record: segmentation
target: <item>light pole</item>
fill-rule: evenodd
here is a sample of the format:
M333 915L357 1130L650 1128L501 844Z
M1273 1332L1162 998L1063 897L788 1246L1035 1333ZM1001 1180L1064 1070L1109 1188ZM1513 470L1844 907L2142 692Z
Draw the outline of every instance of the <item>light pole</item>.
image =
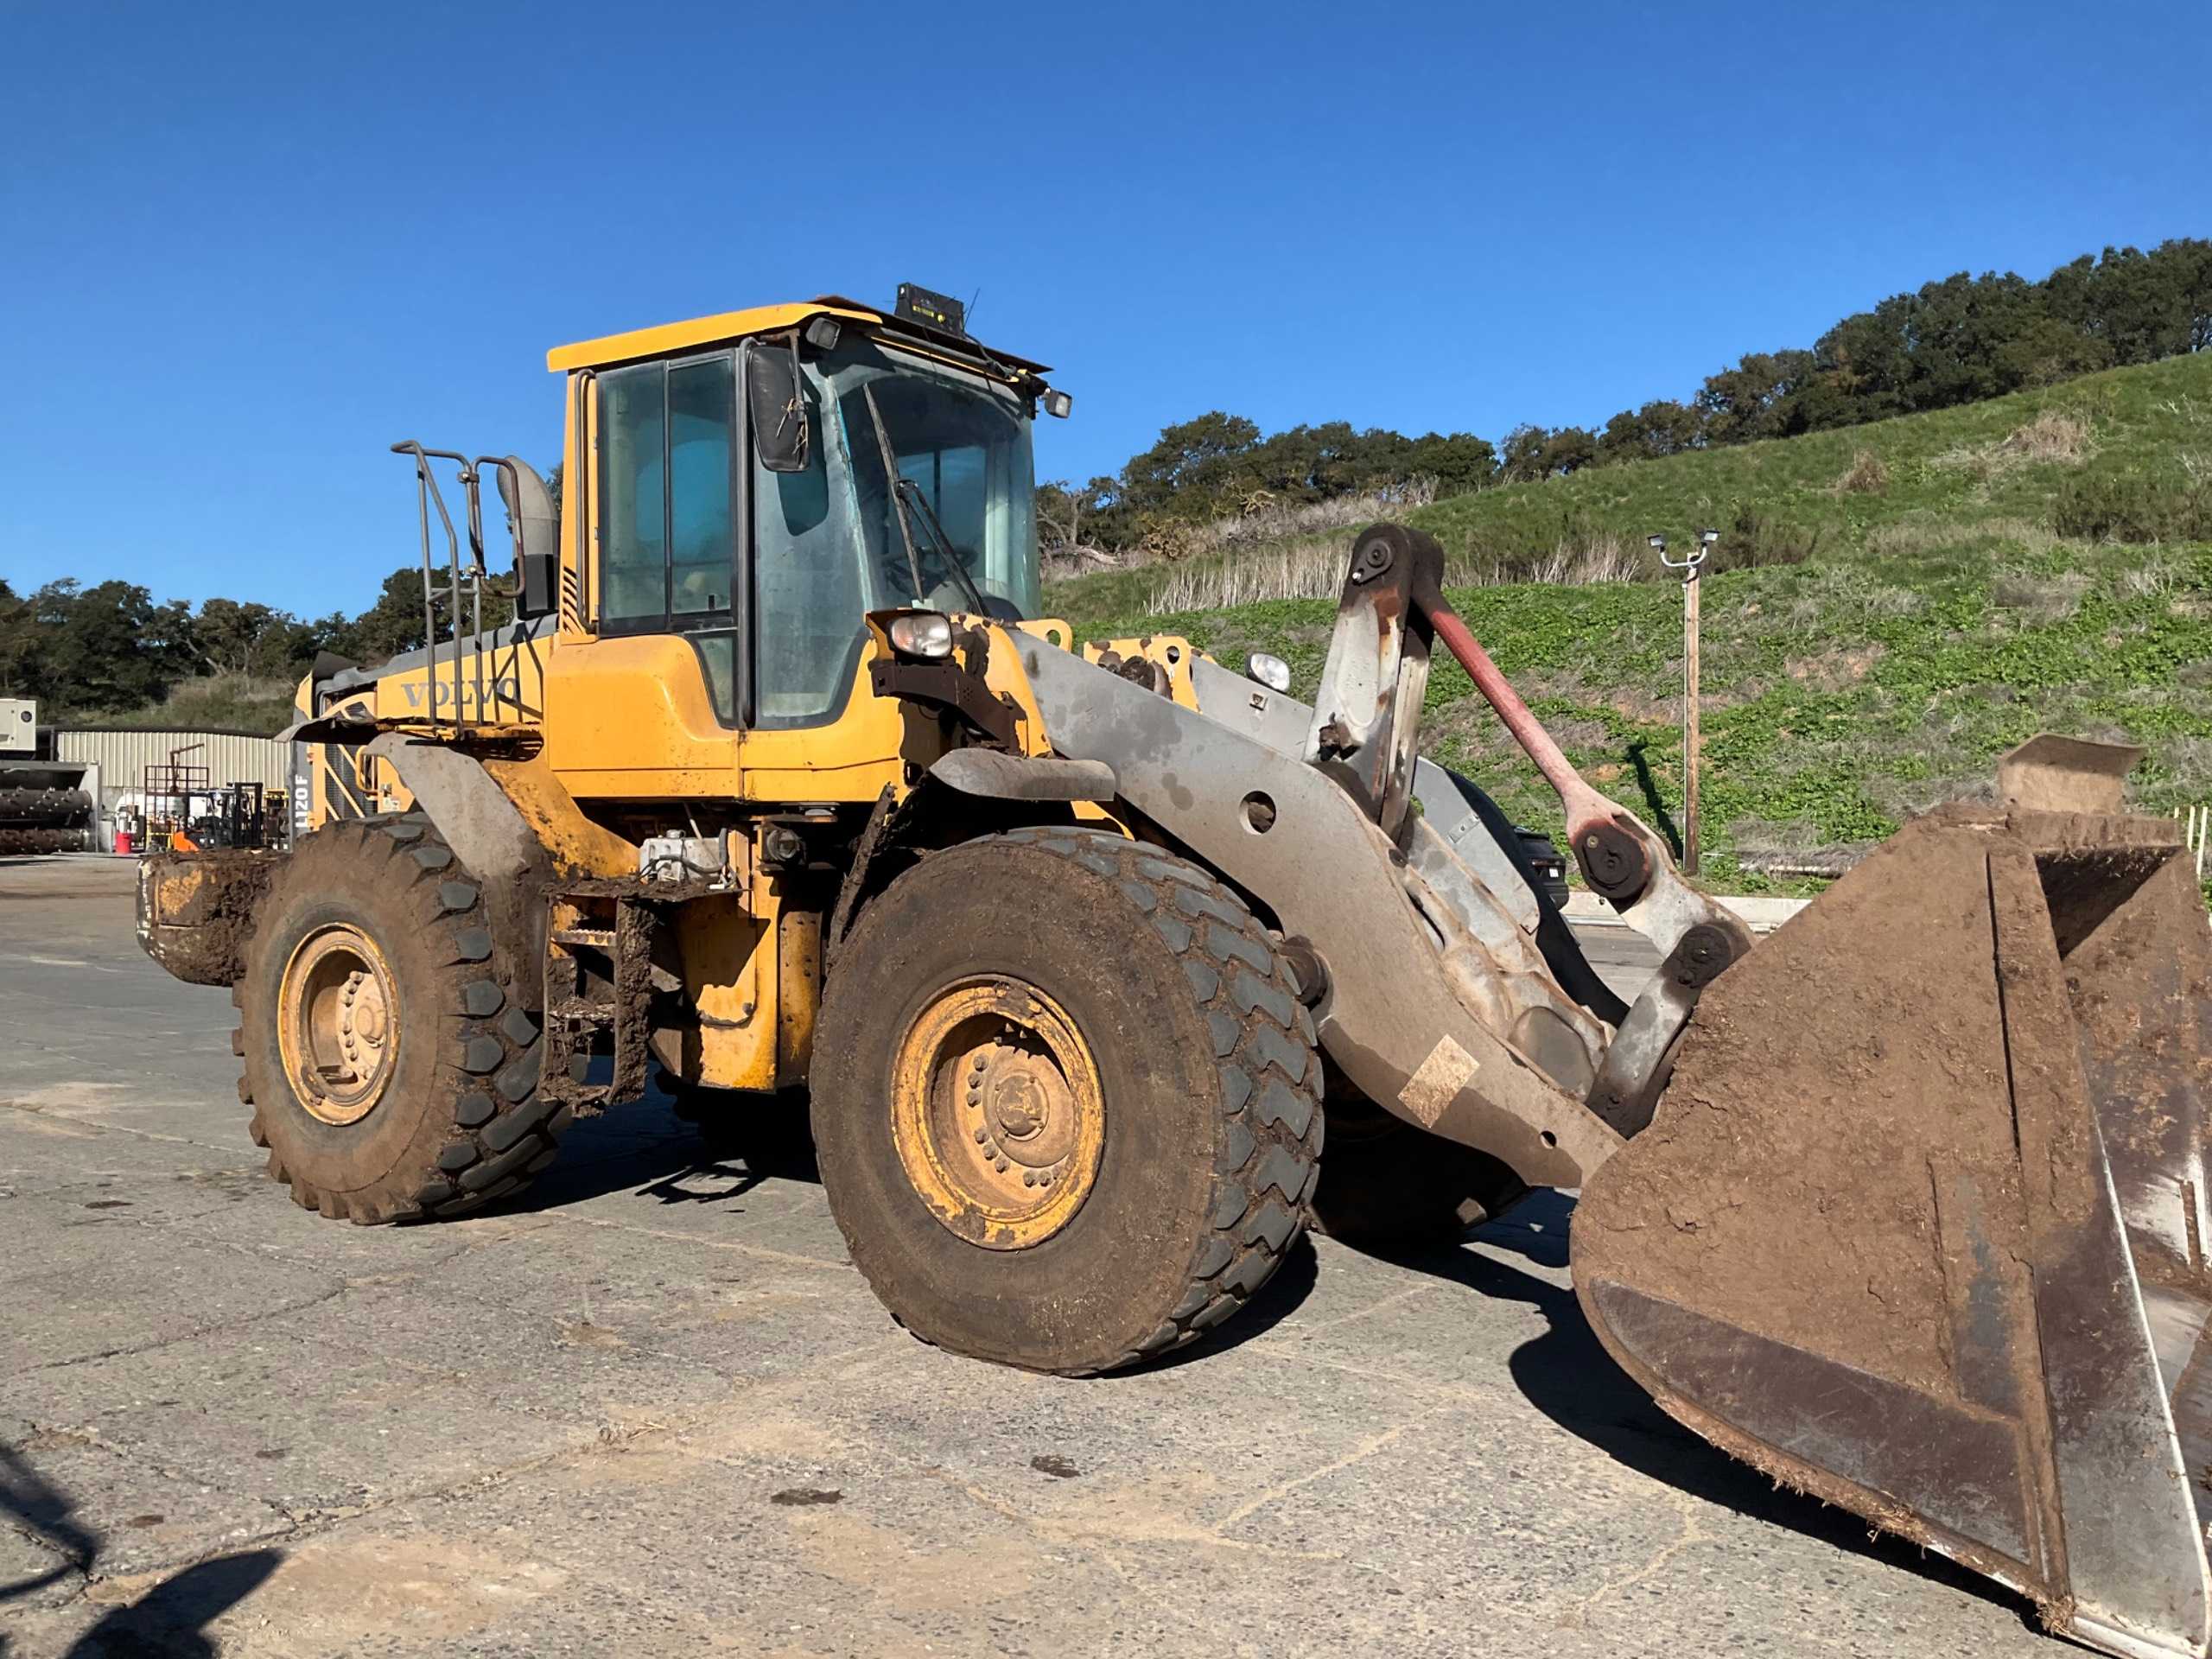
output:
M1699 832L1700 567L1719 537L1716 529L1707 528L1698 531L1698 547L1682 560L1667 558L1665 537L1656 534L1647 538L1666 568L1683 571L1685 681L1683 709L1684 804L1681 830L1684 874L1695 877L1700 869Z

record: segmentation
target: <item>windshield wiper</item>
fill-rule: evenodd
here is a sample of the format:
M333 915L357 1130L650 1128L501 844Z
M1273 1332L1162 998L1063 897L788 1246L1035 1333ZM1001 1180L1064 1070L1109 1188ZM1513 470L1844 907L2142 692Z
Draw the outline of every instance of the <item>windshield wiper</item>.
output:
M886 474L887 487L895 514L909 569L914 602L918 605L924 601L925 594L909 512L901 485L906 481L898 468L896 455L873 390L872 382L861 386L861 395L870 415L877 442L880 461Z
M944 531L919 483L900 474L896 486L902 495L911 490L912 505L918 508L933 540L954 576L975 607L972 613L982 618L990 616L986 600Z
M913 504L918 505L936 546L969 600L974 602L974 615L988 617L988 605L946 534L919 486L899 472L895 452L873 390L873 382L862 385L861 391L875 433L881 463L885 470L907 561L916 605L926 603L927 592L920 570L907 492L913 491Z

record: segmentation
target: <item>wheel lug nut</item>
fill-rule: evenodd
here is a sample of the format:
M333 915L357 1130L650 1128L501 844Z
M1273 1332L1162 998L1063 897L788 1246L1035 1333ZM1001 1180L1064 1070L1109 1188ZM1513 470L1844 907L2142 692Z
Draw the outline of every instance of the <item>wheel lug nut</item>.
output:
M1001 1155L995 1161L995 1167L998 1173L1005 1173L1008 1166L1008 1160Z
M988 1133L986 1128L979 1127L973 1133L974 1139L978 1145L987 1143L988 1139Z

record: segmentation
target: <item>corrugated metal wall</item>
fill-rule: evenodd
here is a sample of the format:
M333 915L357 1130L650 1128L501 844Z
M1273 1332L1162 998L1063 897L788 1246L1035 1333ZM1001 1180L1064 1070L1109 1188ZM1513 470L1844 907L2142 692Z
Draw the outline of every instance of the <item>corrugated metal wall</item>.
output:
M178 757L179 765L204 768L207 783L217 788L235 782L259 782L270 790L286 785L286 746L269 737L242 733L160 729L63 729L55 734L56 758L64 761L99 766L103 795L108 802L142 789L148 768L166 766L172 752L197 743L200 747Z

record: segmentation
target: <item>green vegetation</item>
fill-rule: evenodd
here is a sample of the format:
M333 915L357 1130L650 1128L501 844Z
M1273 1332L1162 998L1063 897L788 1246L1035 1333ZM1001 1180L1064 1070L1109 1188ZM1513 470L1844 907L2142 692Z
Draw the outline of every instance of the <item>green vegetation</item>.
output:
M111 580L86 588L73 580L54 581L20 597L0 578L0 694L37 698L42 721L80 725L276 731L291 721L295 688L319 652L327 651L358 662L378 661L424 642L424 613L419 569L402 567L386 578L377 602L351 619L341 613L310 621L258 602L211 597L195 611L183 601L156 603L143 586ZM436 607L437 626L444 634L448 607L441 593Z
M1687 400L1655 399L1592 427L1517 425L1496 444L1466 432L1413 438L1384 429L1356 431L1347 422L1299 426L1264 437L1253 421L1217 410L1170 426L1114 476L1040 486L1037 516L1047 548L1077 554L1099 548L1138 549L1173 559L1205 548L1205 525L1267 511L1416 486L1446 496L1700 451L1850 427L1900 416L1949 409L2110 368L2145 365L2212 347L2212 242L2184 238L2149 251L2107 247L2101 257L2082 256L2034 283L2012 273L1956 274L1842 319L1806 348L1752 353L1707 378Z
M1998 753L2042 729L2137 741L2150 751L2131 786L2138 807L2158 812L2212 798L2212 353L2201 353L1927 415L1605 468L1459 496L1405 514L1446 545L1453 602L1585 772L1656 824L1671 827L1681 800L1681 598L1677 583L1638 562L1646 533L1662 531L1679 550L1705 524L1723 531L1703 592L1704 837L1709 872L1755 891L1762 883L1735 870L1738 854L1873 840L1936 801L1988 786ZM1253 549L1205 567L1155 565L1054 583L1047 602L1087 637L1179 632L1228 661L1256 648L1283 655L1309 693L1324 652L1348 532L1300 599L1160 611L1164 588L1188 595L1267 553ZM1558 828L1558 807L1456 667L1440 653L1424 715L1428 752L1466 772L1524 822ZM1492 574L1603 555L1611 580L1470 586Z

